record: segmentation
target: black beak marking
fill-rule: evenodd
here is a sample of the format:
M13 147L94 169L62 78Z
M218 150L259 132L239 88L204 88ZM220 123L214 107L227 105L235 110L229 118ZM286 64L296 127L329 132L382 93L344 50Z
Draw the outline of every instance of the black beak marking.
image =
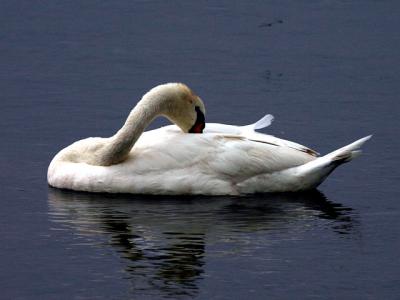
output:
M195 108L197 115L196 121L195 123L189 131L189 133L203 133L203 131L205 127L205 117L203 113L197 105Z

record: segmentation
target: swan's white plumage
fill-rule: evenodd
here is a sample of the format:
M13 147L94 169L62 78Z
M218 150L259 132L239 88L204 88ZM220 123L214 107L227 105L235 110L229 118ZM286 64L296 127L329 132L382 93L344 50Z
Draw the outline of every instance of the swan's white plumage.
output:
M86 157L92 155L102 155L101 149L110 142L110 138L91 138L79 141L60 151L53 159L48 170L48 181L51 186L82 191L120 193L167 194L202 194L217 195L228 194L235 195L247 193L296 191L314 188L323 181L330 172L340 164L352 159L358 149L369 137L361 140L325 156L317 158L316 152L304 146L268 135L255 132L254 130L269 126L273 117L268 115L252 125L242 126L208 123L203 134L187 134L175 125L167 126L154 130L143 132L122 162L109 165L94 165L91 161L102 161L101 157L94 159Z

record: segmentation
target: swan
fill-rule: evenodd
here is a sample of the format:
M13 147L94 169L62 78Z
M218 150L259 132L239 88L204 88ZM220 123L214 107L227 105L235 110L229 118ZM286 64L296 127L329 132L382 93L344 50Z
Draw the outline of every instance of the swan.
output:
M154 87L144 95L130 113L121 129L109 138L89 138L80 140L61 150L52 160L48 168L47 179L50 186L58 188L90 192L151 194L168 194L239 195L262 192L288 192L301 191L316 188L338 166L353 159L360 154L360 147L372 136L367 136L321 157L316 151L302 145L255 131L270 125L273 119L272 115L267 115L256 123L244 126L238 126L214 123L205 124L205 108L201 99L187 85L180 83L168 83ZM175 124L148 131L143 131L157 116L164 116Z

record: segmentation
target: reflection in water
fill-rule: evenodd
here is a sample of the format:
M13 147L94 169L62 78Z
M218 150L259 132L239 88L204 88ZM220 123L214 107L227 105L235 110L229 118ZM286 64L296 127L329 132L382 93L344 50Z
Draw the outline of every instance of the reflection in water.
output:
M122 257L126 277L132 283L135 293L157 291L167 297L195 296L197 292L198 282L202 278L207 256L206 247L225 242L225 248L230 249L233 243L251 245L252 234L263 233L263 243L268 243L268 235L273 233L288 232L293 235L309 230L310 225L327 227L339 234L350 234L355 223L351 216L351 209L329 201L319 191L297 194L281 194L255 195L243 197L164 197L129 195L90 194L59 190L50 188L48 196L49 202L49 218L59 226L68 226L79 236L98 246L105 242L106 248L110 246Z

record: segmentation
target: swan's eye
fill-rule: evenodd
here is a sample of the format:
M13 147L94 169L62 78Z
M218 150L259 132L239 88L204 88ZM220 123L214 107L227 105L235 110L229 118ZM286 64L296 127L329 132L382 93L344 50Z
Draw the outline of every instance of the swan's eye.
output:
M189 133L202 133L205 127L205 117L203 113L197 105L195 108L197 115L195 123L189 131Z

